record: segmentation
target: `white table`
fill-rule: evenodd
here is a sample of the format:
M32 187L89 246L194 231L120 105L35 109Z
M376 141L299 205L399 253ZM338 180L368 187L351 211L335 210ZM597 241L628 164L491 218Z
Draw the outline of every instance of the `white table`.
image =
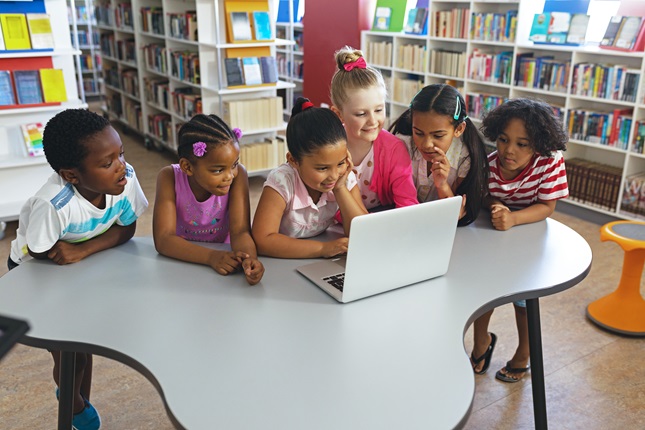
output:
M241 275L222 277L206 267L179 262L157 255L150 238L136 238L121 246L92 256L77 264L59 267L45 261L30 261L0 278L0 313L28 320L32 331L21 341L27 345L72 351L64 356L69 374L73 352L89 352L119 360L144 374L157 388L175 425L189 429L358 429L424 428L445 429L463 426L469 415L475 390L474 377L463 342L465 331L474 319L491 308L519 299L527 299L530 324L536 427L546 428L546 419L538 297L560 292L580 282L589 272L592 257L589 245L573 230L553 220L517 227L505 232L493 231L484 213L475 225L459 228L448 274L442 277L344 305L337 302L293 270L305 260L262 259L267 269L261 285L249 287ZM61 387L61 399L71 399L71 389ZM432 258L432 246L427 244L428 258ZM393 267L374 270L397 270Z

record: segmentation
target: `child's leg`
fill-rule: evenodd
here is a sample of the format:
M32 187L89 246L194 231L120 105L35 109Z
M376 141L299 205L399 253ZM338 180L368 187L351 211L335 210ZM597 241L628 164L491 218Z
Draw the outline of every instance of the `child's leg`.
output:
M87 364L87 358L88 354L82 353L76 353L75 373L74 394L74 414L84 411L85 405L81 392L81 388L84 378L85 368ZM60 351L50 351L54 360L53 378L57 385L60 386L59 376L60 378L60 364L61 356Z
M92 378L93 358L92 354L86 354L86 365L84 369L82 382L80 387L80 391L86 400L90 401L90 395Z
M492 341L492 338L488 331L488 326L494 310L491 310L476 319L473 324L473 335L474 343L472 353L472 357L481 357L487 350ZM475 372L480 372L485 365L485 361L483 360L476 364L473 368Z
M526 307L519 306L514 303L516 326L517 326L519 343L515 354L511 360L511 367L516 368L522 368L527 366L530 356L529 338L527 314Z

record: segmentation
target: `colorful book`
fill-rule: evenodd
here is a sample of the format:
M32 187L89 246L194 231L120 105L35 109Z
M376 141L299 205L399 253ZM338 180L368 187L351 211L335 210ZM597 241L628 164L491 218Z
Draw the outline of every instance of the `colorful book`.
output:
M41 91L40 75L38 70L13 70L13 76L15 85L18 104L39 104L43 103L42 90Z
M227 81L227 87L244 85L244 80L242 64L241 58L225 58L225 66Z
M29 156L40 156L44 155L43 144L43 135L44 127L42 123L29 123L20 125L21 130L26 149Z
M256 40L272 40L271 33L272 35L269 14L267 11L252 11L253 16L253 20L254 34Z
M65 83L62 69L40 69L40 78L44 102L48 103L61 102L67 101L67 96Z
M26 18L24 14L0 14L0 23L2 30L6 50L27 50L31 49L30 37Z
M232 33L233 41L245 41L252 40L252 35L250 25L248 12L230 12L230 20L232 28Z
M275 57L271 56L265 56L259 58L261 68L262 80L263 83L276 83L278 80L278 72L277 65Z
M623 17L621 26L615 40L614 45L615 47L628 50L632 49L641 30L642 22L643 18L638 16L629 16L627 17Z
M605 34L603 38L600 43L601 46L613 46L616 38L620 30L622 23L622 16L613 16L608 24Z
M45 14L34 14L30 13L25 15L28 25L32 50L33 49L54 49L54 38L49 15Z
M257 57L246 57L242 59L244 76L244 80L246 85L258 85L262 84L262 75L260 63Z
M6 70L0 70L0 106L6 106L15 105L16 103L11 76L11 72Z
M547 41L548 43L557 44L565 44L570 26L571 14L567 12L551 12L551 19L549 27L548 26Z
M544 43L547 41L547 37L549 29L551 22L551 13L542 13L540 14L535 14L530 33L529 40L536 42L540 42Z
M373 27L374 30L389 30L390 25L390 21L392 10L390 7L376 7L374 20Z

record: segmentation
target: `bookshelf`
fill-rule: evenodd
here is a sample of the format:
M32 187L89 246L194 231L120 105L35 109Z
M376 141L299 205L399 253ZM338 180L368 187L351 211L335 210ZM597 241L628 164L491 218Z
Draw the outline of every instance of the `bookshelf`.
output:
M645 123L645 92L643 78L645 70L645 54L641 52L626 52L599 49L597 45L571 46L536 44L528 40L534 14L542 12L543 2L507 1L461 1L434 0L430 3L429 20L435 12L469 9L467 38L434 36L431 22L428 26L428 35L412 35L401 32L365 31L361 32L361 46L370 64L380 69L388 86L388 120L392 121L407 109L409 102L419 87L435 83L451 83L466 97L471 118L478 126L483 112L510 98L523 97L539 98L551 104L564 121L565 129L574 128L570 122L581 116L581 111L604 115L606 122L610 115L621 116L618 132L612 142L608 134L603 138L589 133L570 138L565 157L574 166L585 164L582 169L567 169L570 179L570 197L565 202L609 215L626 219L641 219L645 214L645 202L642 216L621 205L627 181L645 170L645 154L641 153L643 138L636 138L639 128L637 123ZM573 81L579 77L575 72L576 67L583 68L588 65L597 65L627 70L635 76L629 95L624 96L580 91ZM512 10L517 11L517 25L514 39L494 40L488 37L493 31L472 32L472 16L489 13L506 15ZM545 73L551 80L541 81L533 75L533 81L527 79L526 71L531 67L537 68L546 63L551 64ZM477 69L481 56L486 56L490 64L498 66L498 75ZM598 118L587 118L587 131L598 125ZM645 200L645 174L643 175L643 195ZM417 52L416 56L410 61L410 52ZM599 169L583 170L598 165Z
M293 107L294 101L303 94L304 58L304 27L302 21L302 17L304 14L305 0L293 1L282 0L279 5L279 9L276 27L276 33L278 38L289 40L295 44L275 49L279 76L284 81L293 83L295 87L279 91L284 101L283 105L285 118L289 118Z
M278 48L293 45L292 41L275 38L234 43L229 41L230 10L260 11L265 10L270 13L274 3L267 0L252 1L218 0L188 0L180 2L168 0L132 0L127 3L103 0L97 4L96 20L100 35L105 93L103 110L108 117L125 125L127 130L142 136L145 146L177 151L176 135L178 128L196 113L216 114L225 118L232 103L275 97L278 91L294 88L294 83L281 80L273 84L227 86L225 58L269 56L275 58ZM277 133L285 129L286 125L281 117L279 121L269 126L246 127L241 145L271 142L269 162L264 165L260 162L252 164L258 168L249 171L250 175L265 174L283 160L284 154L277 153L281 147L276 140ZM246 116L264 114L263 109L246 112ZM271 22L271 36L276 34L275 22Z
M0 109L0 222L18 219L20 209L27 198L36 192L53 172L44 156L32 157L27 154L20 127L23 124L40 122L44 124L58 112L67 108L76 108L87 107L79 98L75 69L75 59L81 52L72 48L67 12L69 4L66 0L36 0L29 2L0 2L0 13L49 13L55 48L47 50L0 51L0 70L53 68L62 70L67 101L60 103L10 106Z
M81 55L79 56L80 70L77 70L77 79L79 83L79 93L82 99L95 99L101 96L103 92L102 86L99 37L99 33L96 27L96 20L94 16L94 9L93 0L73 0L73 6L69 8L70 29L76 28L76 33L71 32L72 38L72 46L81 51ZM73 34L77 34L77 41L74 37Z

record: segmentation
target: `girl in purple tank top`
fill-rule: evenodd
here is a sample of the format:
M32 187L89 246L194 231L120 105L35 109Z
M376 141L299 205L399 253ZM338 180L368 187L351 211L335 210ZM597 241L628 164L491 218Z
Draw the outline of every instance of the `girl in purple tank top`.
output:
M179 260L207 265L224 276L242 269L249 284L254 285L260 281L265 269L257 257L257 250L250 231L250 211L248 178L245 168L239 162L239 139L242 135L240 129L232 129L217 116L198 114L180 128L178 135L178 147L179 163L165 167L158 173L153 219L153 234L156 249L159 253ZM221 251L204 247L195 242L231 243L232 251Z

